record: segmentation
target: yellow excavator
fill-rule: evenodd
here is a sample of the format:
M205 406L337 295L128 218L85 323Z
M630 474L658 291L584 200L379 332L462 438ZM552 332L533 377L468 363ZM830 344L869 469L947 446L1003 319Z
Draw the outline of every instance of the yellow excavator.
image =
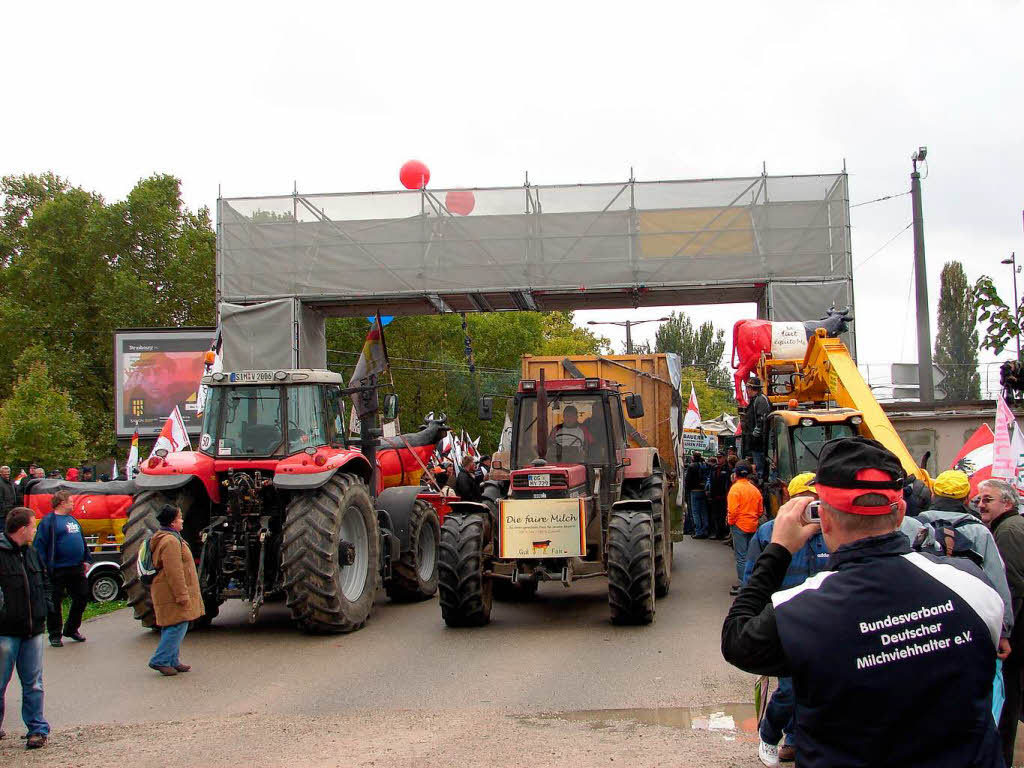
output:
M775 467L767 493L769 513L773 518L783 500L783 491L793 477L799 473L816 471L819 453L824 443L832 439L859 435L877 440L898 457L909 476L913 475L930 485L929 473L916 463L864 380L845 345L839 338L829 337L824 329L818 329L809 340L803 359L775 359L762 355L756 369L774 409L766 419L767 455Z

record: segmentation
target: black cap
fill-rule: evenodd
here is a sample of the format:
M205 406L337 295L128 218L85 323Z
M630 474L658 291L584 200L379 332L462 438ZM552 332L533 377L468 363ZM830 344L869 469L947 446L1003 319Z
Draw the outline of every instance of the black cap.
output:
M746 381L747 388L758 389L762 389L763 387L761 380L756 376Z
M751 467L748 463L744 462L740 462L736 464L734 471L738 477L746 477L750 475L752 471Z
M902 490L906 475L898 458L878 441L862 437L834 439L826 443L820 451L816 480L818 486L827 486L835 488L856 489ZM856 474L869 469L879 470L889 475L891 480L876 480L858 479Z

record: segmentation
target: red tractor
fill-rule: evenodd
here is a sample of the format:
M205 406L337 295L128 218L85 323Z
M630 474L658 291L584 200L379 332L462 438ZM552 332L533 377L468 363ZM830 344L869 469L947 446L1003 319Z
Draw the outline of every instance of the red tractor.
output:
M627 447L623 403L631 419L644 415L640 395L621 396L617 382L599 379L543 380L521 381L515 398L509 481L484 484L484 503L453 502L441 530L439 566L440 605L444 621L451 627L479 626L489 623L494 597L521 598L534 594L540 581L553 580L568 586L576 580L607 576L611 621L616 624L648 624L655 618L655 597L667 594L671 582L672 552L669 510L663 501L663 469L656 449ZM493 406L489 397L481 400L481 418L489 418Z
M217 372L202 379L209 387L198 452L161 452L144 462L136 482L138 491L126 522L122 569L129 601L142 625L153 626L155 618L148 589L139 582L135 564L141 542L157 528L156 513L167 502L182 507L185 522L182 534L197 557L206 624L216 616L222 602L235 597L249 602L252 622L265 600L284 599L295 622L305 631L331 633L357 630L367 621L380 583L394 601L429 599L436 591L440 496L424 493L418 482L423 463L447 428L434 421L418 433L380 443L380 430L365 426L360 441L346 439L343 397L357 391L343 389L340 374L319 370ZM386 418L397 414L397 397L383 397Z

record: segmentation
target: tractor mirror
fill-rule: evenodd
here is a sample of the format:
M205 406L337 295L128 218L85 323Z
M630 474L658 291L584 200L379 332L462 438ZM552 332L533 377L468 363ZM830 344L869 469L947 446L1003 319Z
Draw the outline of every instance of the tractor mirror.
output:
M637 394L630 394L626 396L625 401L627 414L630 418L634 419L642 417L644 414L644 409L641 395Z
M393 393L384 394L381 410L381 417L383 421L392 421L398 416L399 410L399 399L397 394Z
M482 421L490 421L493 417L493 397L481 397L479 401L478 412L478 418Z

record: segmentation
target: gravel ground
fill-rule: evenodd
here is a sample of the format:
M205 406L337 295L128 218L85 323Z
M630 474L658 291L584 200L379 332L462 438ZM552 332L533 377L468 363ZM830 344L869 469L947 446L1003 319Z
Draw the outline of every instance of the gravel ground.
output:
M577 723L554 717L523 717L492 710L466 710L455 712L385 710L339 716L287 717L246 714L232 717L159 723L75 727L56 731L45 749L27 753L17 737L0 742L0 764L7 766L65 766L106 768L124 761L134 765L206 767L235 766L442 766L528 766L532 768L623 765L632 766L757 766L755 736L741 731L698 731L619 720Z

